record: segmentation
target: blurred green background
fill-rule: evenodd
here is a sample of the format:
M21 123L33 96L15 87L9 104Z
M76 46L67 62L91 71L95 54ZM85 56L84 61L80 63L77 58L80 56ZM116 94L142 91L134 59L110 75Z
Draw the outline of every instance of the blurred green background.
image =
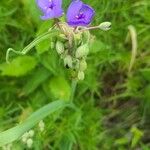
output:
M85 76L85 80L79 83L77 89L74 102L80 110L76 112L69 110L61 111L45 119L45 129L44 133L40 134L35 127L36 134L33 138L33 150L49 150L104 150L150 150L150 56L150 0L86 0L85 2L91 5L96 11L96 15L94 19L93 25L97 25L104 21L108 21L112 22L112 28L109 32L101 31L91 31L94 36L94 42L91 46L90 53L88 57L88 68ZM20 56L12 55L12 60L10 65L6 64L5 60L6 50L11 47L17 50L21 50L37 36L47 30L53 21L48 21L44 22L40 20L39 15L40 13L37 8L34 0L0 0L0 131L10 128L23 121L34 111L48 103L57 99L61 99L68 100L71 90L68 72L64 67L54 50L51 50L49 41L45 41L38 45L29 53L25 56ZM137 37L137 41L138 45L136 58L131 71L128 72L132 55L132 42L131 38L126 39L129 34L128 25L134 26ZM21 150L26 149L26 145L19 140L13 144L12 150ZM71 0L63 0L63 7L66 8Z

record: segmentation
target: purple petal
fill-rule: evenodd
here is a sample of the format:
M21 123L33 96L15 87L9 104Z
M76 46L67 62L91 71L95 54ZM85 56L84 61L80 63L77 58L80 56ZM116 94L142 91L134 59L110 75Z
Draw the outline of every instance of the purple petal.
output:
M40 19L45 20L49 19L54 18L55 15L53 10L49 9L44 13L44 15L40 17L42 18Z
M83 3L82 1L78 0L74 0L70 5L68 9L67 16L67 21L69 25L74 26L85 26L89 25L92 21L93 17L95 14L95 12L93 8L88 5L84 4Z
M87 25L90 24L95 14L95 12L93 8L88 5L84 4L83 3L81 11L83 11L85 16L85 18L83 20Z
M53 2L56 7L54 9L55 18L57 18L63 15L62 2L62 0L53 0Z
M44 8L48 6L50 2L48 1L50 0L36 0L38 7L43 10Z
M41 19L45 20L55 18L61 17L63 15L62 4L62 0L36 0L38 6L41 10L43 12L43 16L41 16Z
M54 11L55 17L53 18L57 18L62 16L63 15L63 11L62 8L58 8L54 9Z
M54 5L56 5L56 6L61 8L62 6L62 0L53 0Z
M41 19L44 20L55 18L61 17L63 13L63 10L57 9L53 10L47 10L47 12L43 15L45 16L41 16Z
M83 4L84 3L78 0L74 0L70 5L67 12L67 20L68 22L72 22L75 18L76 15L77 17L78 13L82 7Z

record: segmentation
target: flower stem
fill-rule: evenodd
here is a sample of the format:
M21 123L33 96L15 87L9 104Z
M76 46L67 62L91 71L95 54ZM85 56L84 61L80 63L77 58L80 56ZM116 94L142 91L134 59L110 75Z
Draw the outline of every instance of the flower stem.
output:
M58 18L55 18L54 21L57 27L61 30L62 30L61 26L59 25L59 21L60 22Z
M72 103L74 99L74 97L77 85L77 80L72 80L71 90L73 91L71 91L70 102Z
M51 30L41 35L36 38L28 45L21 51L17 51L11 48L8 49L6 55L6 62L9 63L9 58L10 52L16 53L16 54L20 55L24 55L28 53L34 46L43 41L51 37L52 36L54 36L58 34L58 31L54 31L52 32Z
M99 26L93 26L91 27L85 28L79 31L81 31L82 32L88 30L100 29L99 28Z

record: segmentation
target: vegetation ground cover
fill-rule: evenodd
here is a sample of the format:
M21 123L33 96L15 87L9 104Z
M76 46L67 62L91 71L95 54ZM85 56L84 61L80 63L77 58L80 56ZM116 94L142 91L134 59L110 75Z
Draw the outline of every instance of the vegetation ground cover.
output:
M34 137L33 149L37 150L46 149L56 149L67 150L71 147L76 150L97 150L101 149L106 150L126 150L135 149L150 150L150 124L149 120L150 112L150 67L150 38L149 34L150 28L150 0L110 0L112 1L104 0L97 1L87 0L86 3L90 4L96 10L96 14L93 25L96 25L104 21L108 21L112 22L112 26L111 30L107 32L101 31L93 31L93 43L90 49L90 53L88 57L88 68L85 76L85 80L78 84L74 101L79 111L66 110L58 112L44 120L45 124L45 131L42 133L39 132L36 126L34 130L38 133ZM58 99L63 99L67 101L71 91L70 82L67 72L54 51L50 49L48 41L46 41L36 47L29 53L25 56L21 56L11 55L12 65L8 67L5 61L6 51L10 46L17 50L21 50L38 35L46 31L53 22L49 21L44 22L39 19L39 13L34 0L8 0L10 1L1 0L0 3L0 91L0 131L10 128L18 123L23 121L33 112L48 103ZM137 42L136 57L131 65L131 61L134 57L133 48L134 41L131 37L131 26L134 30L134 32L137 36ZM19 140L13 144L13 149L24 150L26 146ZM63 0L64 7L67 7L70 2L67 0Z

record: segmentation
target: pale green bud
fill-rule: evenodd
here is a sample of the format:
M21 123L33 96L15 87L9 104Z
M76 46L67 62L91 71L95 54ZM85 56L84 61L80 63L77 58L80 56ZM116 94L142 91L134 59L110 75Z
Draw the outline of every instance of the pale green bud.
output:
M67 39L66 38L65 34L60 34L59 37L63 39Z
M80 40L82 36L82 33L80 31L79 33L74 35L75 40Z
M106 31L111 29L111 22L104 22L100 24L99 27L100 29Z
M33 144L33 140L32 139L28 139L26 143L28 148L31 148Z
M80 80L84 80L85 76L83 71L79 71L78 74L78 79Z
M79 67L80 71L85 71L87 68L87 64L85 60L86 59L84 59L80 61L80 66Z
M65 56L64 61L64 65L70 67L68 68L72 68L72 62L73 64L72 57L70 55L66 55L68 56Z
M81 46L76 50L76 55L75 53L76 57L76 58L80 58L85 57L87 56L89 52L89 48L88 44L85 44Z
M67 41L67 37L63 34L59 34L59 36L57 36L57 40L63 43L65 43Z
M34 130L30 130L29 133L28 131L29 137L33 137L34 135Z
M43 132L45 127L45 122L44 124L43 120L41 120L38 125L41 132Z
M64 46L62 42L58 41L56 43L56 50L58 54L62 54L64 51Z
M22 138L26 138L26 140L29 136L29 133L27 132L25 132L22 137Z
M27 132L25 132L22 137L22 142L25 143L26 143L28 138L29 138L29 133Z
M26 137L22 137L22 142L25 143L27 142L27 138Z

